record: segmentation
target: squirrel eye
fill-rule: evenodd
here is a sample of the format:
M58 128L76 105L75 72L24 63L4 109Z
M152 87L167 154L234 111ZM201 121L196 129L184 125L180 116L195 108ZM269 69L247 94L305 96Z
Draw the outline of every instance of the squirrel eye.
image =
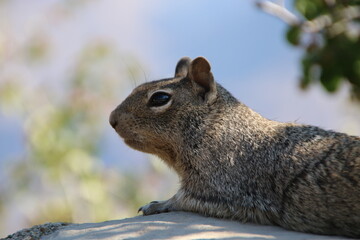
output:
M168 103L171 97L171 95L165 92L157 92L153 94L149 100L149 103L148 103L150 107L157 107L162 106Z

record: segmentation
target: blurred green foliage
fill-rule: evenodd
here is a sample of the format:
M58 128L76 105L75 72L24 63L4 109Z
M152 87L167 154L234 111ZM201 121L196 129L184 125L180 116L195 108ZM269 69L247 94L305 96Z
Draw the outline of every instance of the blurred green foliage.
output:
M98 157L101 140L110 110L110 106L115 107L119 93L124 82L119 80L120 76L128 78L124 73L113 71L121 66L115 66L120 60L114 49L103 43L96 43L85 47L78 60L73 73L61 86L63 90L44 84L40 84L34 87L27 83L25 79L2 79L0 86L0 105L2 113L20 117L23 124L26 150L24 156L4 162L10 180L6 182L6 187L0 189L1 200L0 205L9 207L16 202L22 208L22 204L31 206L37 210L26 216L29 225L50 221L101 221L136 213L136 209L140 204L136 197L134 185L138 184L141 178L136 179L117 172L104 166ZM28 44L29 48L24 51L27 61L39 61L44 55L46 44Z
M300 21L296 24L290 25L287 31L286 37L289 43L304 50L304 54L301 61L302 69L302 75L300 83L301 88L306 89L311 83L320 82L325 89L329 92L334 92L338 90L342 82L348 82L351 87L351 97L360 101L360 0L294 0L294 6L300 15Z

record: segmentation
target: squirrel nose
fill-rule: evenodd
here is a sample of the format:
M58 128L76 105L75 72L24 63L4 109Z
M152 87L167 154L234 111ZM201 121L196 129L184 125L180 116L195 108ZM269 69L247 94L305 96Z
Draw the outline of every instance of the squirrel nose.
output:
M115 129L118 123L115 116L114 111L110 114L109 121L110 125Z
M117 125L117 120L113 119L110 119L109 122L111 126L115 129Z

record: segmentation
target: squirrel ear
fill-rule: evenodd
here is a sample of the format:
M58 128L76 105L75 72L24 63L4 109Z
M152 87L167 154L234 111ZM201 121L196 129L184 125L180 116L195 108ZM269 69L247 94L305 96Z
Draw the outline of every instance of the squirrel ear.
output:
M184 57L180 59L176 66L175 73L175 77L186 77L188 74L189 67L191 62L191 59L188 57Z
M206 101L211 104L215 101L217 93L216 84L213 75L211 71L211 67L208 61L203 57L198 57L191 62L189 70L189 77L192 81L195 88L199 93L204 93L205 95L205 101Z

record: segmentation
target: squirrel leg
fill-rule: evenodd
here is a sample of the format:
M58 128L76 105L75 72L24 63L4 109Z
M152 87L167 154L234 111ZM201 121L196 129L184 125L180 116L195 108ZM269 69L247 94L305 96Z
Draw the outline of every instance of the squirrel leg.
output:
M184 202L182 198L183 194L182 195L180 190L177 194L176 194L171 198L165 201L153 201L139 208L138 212L140 212L140 211L145 215L149 215L156 214L173 211L178 211L182 210L182 209L179 204L180 203Z
M145 215L160 214L158 213L168 212L172 210L171 204L168 202L172 199L170 199L166 201L153 201L139 208L138 212L140 212L140 211Z

